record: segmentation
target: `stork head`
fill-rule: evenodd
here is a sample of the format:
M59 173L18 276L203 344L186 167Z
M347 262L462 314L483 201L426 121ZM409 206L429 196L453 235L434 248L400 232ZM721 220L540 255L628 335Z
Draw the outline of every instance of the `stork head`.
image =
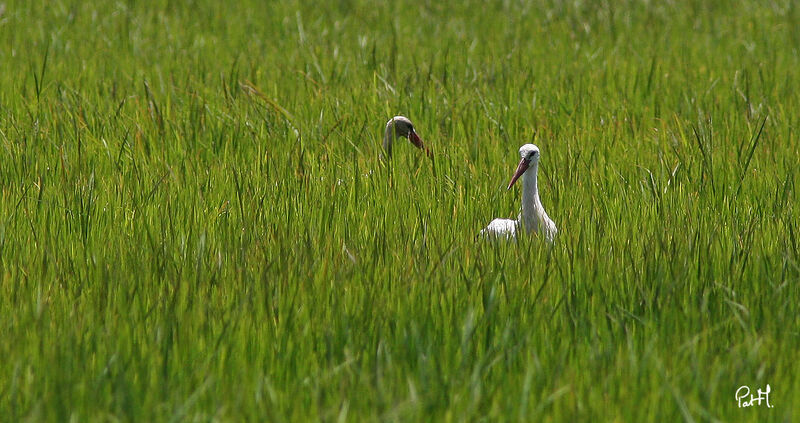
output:
M396 136L406 138L414 145L418 148L424 149L424 145L421 139L415 131L413 124L409 119L403 116L396 116L388 123L393 124Z
M507 189L510 189L513 185L525 172L530 167L535 167L538 163L540 152L538 146L531 144L526 144L519 148L519 152L521 159L515 172L509 184Z

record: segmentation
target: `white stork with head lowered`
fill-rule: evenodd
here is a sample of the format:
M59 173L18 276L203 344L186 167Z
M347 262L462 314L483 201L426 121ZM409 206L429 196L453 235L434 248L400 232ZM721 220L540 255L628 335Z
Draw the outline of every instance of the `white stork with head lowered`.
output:
M390 159L392 155L392 149L395 138L400 137L406 138L416 147L425 151L430 156L430 150L426 148L422 140L416 132L412 123L409 119L403 116L395 116L386 123L383 141L383 150L385 151L386 157Z

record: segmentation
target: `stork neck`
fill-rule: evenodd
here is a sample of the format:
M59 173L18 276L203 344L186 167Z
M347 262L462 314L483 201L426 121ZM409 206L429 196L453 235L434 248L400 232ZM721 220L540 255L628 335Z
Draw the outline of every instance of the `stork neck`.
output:
M383 148L387 157L391 157L392 151L392 146L394 139L394 119L390 119L387 123L385 129L383 143Z
M528 231L537 231L539 224L539 218L540 212L543 208L541 202L538 191L538 163L533 165L522 176L523 183L522 202L522 216L525 226Z

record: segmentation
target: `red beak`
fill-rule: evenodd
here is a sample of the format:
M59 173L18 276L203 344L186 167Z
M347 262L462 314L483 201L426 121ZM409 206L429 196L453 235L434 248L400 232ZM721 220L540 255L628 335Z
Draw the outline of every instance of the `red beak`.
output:
M507 188L509 190L517 180L528 169L529 165L529 161L524 158L521 159L515 172Z
M408 138L410 142L418 148L424 150L425 148L423 142L420 138L416 133L416 132L412 130L408 135Z

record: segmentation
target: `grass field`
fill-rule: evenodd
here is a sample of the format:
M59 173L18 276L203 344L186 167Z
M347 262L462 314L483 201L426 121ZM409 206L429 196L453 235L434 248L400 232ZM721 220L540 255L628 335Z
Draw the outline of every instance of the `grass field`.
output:
M800 11L795 1L438 1L226 2L209 1L9 1L0 15L0 417L4 421L699 421L800 421L800 218L798 184L800 109ZM527 141L541 147L541 199L560 231L552 247L534 237L508 243L477 242L474 235L493 218L517 216L520 189L504 190ZM409 116L434 154L431 161L403 139L389 166L379 160L383 124L396 113ZM770 384L772 407L739 408L734 393L742 384L758 390Z

